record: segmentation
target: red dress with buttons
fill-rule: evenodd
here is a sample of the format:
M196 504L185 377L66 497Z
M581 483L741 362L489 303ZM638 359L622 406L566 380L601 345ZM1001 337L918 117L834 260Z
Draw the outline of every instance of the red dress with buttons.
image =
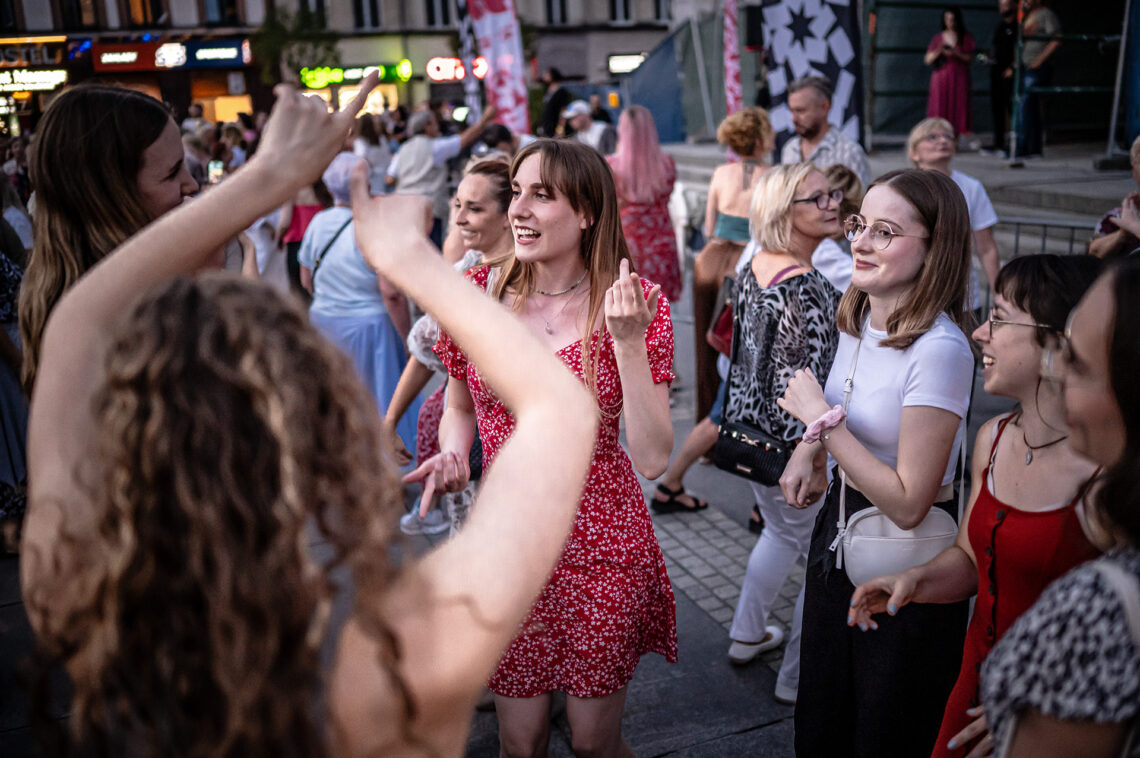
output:
M654 651L674 663L677 658L675 601L645 500L630 460L619 441L619 419L622 406L622 391L611 335L600 329L591 336L597 349L596 392L602 412L592 461L572 531L551 577L498 666L488 686L495 693L509 697L531 697L555 690L579 697L599 697L611 694L629 683L641 654ZM445 331L434 348L450 376L466 383L473 399L486 470L492 470L496 454L515 427L513 418ZM662 295L645 336L650 370L655 383L672 381L673 336L668 299ZM580 339L560 349L557 355L576 376L583 378ZM466 274L480 287L486 290L489 268L483 266ZM645 293L655 285L642 278ZM519 518L533 518L530 514L520 513Z
M1085 537L1075 509L1077 498L1062 507L1045 511L1029 512L1010 507L996 498L990 487L990 472L999 440L1014 414L999 421L980 492L972 510L967 528L969 540L977 561L978 589L975 607L966 635L962 667L949 699L933 754L937 757L966 755L975 743L971 742L954 750L947 749L948 741L974 720L965 711L979 704L978 681L981 665L988 653L1022 613L1029 609L1048 585L1074 567L1099 555Z

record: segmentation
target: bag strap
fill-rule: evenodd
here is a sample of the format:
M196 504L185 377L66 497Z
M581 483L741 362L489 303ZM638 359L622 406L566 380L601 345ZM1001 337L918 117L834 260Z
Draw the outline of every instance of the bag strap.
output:
M837 536L828 549L836 553L836 569L842 569L842 540L846 533L846 515L845 511L846 499L846 471L840 466L841 482L841 487L839 499L839 515L837 523L838 531ZM862 339L862 330L854 351L848 375L844 383L843 407L845 414L849 408L853 387L853 380L857 365Z
M790 272L804 267L799 264L794 264L783 269L773 276L766 288L771 288L782 280L785 275Z
M347 226L352 223L353 219L351 215L336 232L315 259L312 271L314 286L315 288L315 277L318 269L325 256Z
M1140 650L1140 583L1135 576L1125 570L1118 565L1107 560L1102 559L1096 561L1092 564L1116 595L1122 606L1134 645Z

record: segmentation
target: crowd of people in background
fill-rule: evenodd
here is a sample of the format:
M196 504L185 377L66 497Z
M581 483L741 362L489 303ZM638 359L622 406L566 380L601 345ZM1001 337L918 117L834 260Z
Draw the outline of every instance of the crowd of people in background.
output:
M47 730L48 752L94 754L462 754L475 704L495 708L502 756L546 755L553 693L563 692L575 755L632 756L621 726L630 681L644 653L678 660L675 599L651 514L699 513L710 505L684 489L685 474L703 457L748 479L754 503L747 528L756 533L726 644L728 662L741 667L784 645L773 698L794 707L798 755L1140 755L1132 733L1140 713L1140 399L1137 395L1140 193L1130 194L1101 220L1086 256L1029 255L1002 262L994 232L998 217L982 183L952 166L962 137L973 132L968 68L976 47L959 10L948 8L924 58L933 69L927 117L912 128L904 150L911 167L874 177L864 148L831 121L832 81L811 74L787 85L792 134L779 151L767 110L747 107L723 119L715 137L731 154L712 174L689 296L693 316L695 427L675 449L670 392L677 379L672 309L685 295L684 257L668 210L678 177L648 108L631 104L614 120L598 97L580 97L550 68L535 136L497 125L495 108L458 122L441 102L362 112L377 75L339 112L282 84L272 110L215 124L196 102L179 123L164 104L130 89L82 84L55 97L30 139L10 141L0 189L0 520L5 548L19 551L27 615L45 656L38 688L50 690L53 664L69 675L69 722ZM859 574L859 522L904 542L946 523L929 558ZM966 438L977 371L986 392L1017 404ZM807 568L789 630L772 622L773 605L797 563ZM1027 82L1048 83L1055 43L1023 46ZM1021 152L1041 152L1032 94L1023 99ZM1027 32L1057 34L1056 14L1027 0ZM450 534L423 557L412 557L399 535ZM1012 48L995 62L995 84L1008 85ZM1130 159L1140 186L1140 138Z

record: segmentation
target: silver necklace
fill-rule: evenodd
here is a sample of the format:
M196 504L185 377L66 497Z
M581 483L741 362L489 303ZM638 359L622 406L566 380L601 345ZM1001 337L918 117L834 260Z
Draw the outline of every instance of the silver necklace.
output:
M545 324L544 330L548 335L552 335L556 332L552 326L552 321L557 321L573 299L571 296L564 304L554 316L552 319L548 319L544 316L543 316ZM578 285L576 284L569 289L572 289ZM564 294L567 290L560 294Z
M588 271L583 271L583 273L576 282L565 289L555 292L548 292L536 288L536 292L539 294L550 297L556 297L570 292L578 287L586 277Z
M1025 464L1030 465L1033 459L1033 452L1041 449L1050 447L1067 439L1069 435L1065 435L1049 442L1035 446L1029 444L1026 436L1023 430L1022 434L1024 442L1027 448L1025 459Z

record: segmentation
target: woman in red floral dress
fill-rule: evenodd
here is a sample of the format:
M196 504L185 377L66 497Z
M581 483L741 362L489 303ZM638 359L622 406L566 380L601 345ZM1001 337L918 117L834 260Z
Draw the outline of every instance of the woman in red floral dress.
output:
M632 755L622 738L620 726L627 686L642 653L656 652L675 662L677 653L674 597L634 468L651 479L664 471L673 440L668 400L673 344L668 302L658 287L632 274L618 216L615 186L604 161L594 150L572 141L540 140L519 152L511 169L514 196L509 213L515 237L515 255L499 269L475 268L468 277L510 308L594 392L599 404L600 428L575 525L553 575L501 661L489 685L495 694L502 756L545 755L548 741L551 692L565 692L575 754ZM448 404L440 429L441 452L409 476L426 477L425 490L456 489L466 480L468 452L477 419L488 470L515 421L444 332L435 349L450 374ZM620 447L618 422L623 413L630 454Z
M674 160L660 149L657 131L651 114L646 108L634 105L626 109L619 118L617 149L607 160L613 171L617 187L622 227L636 267L641 274L660 285L663 294L672 302L679 300L682 292L682 281L675 235L668 209L668 203L677 177Z

